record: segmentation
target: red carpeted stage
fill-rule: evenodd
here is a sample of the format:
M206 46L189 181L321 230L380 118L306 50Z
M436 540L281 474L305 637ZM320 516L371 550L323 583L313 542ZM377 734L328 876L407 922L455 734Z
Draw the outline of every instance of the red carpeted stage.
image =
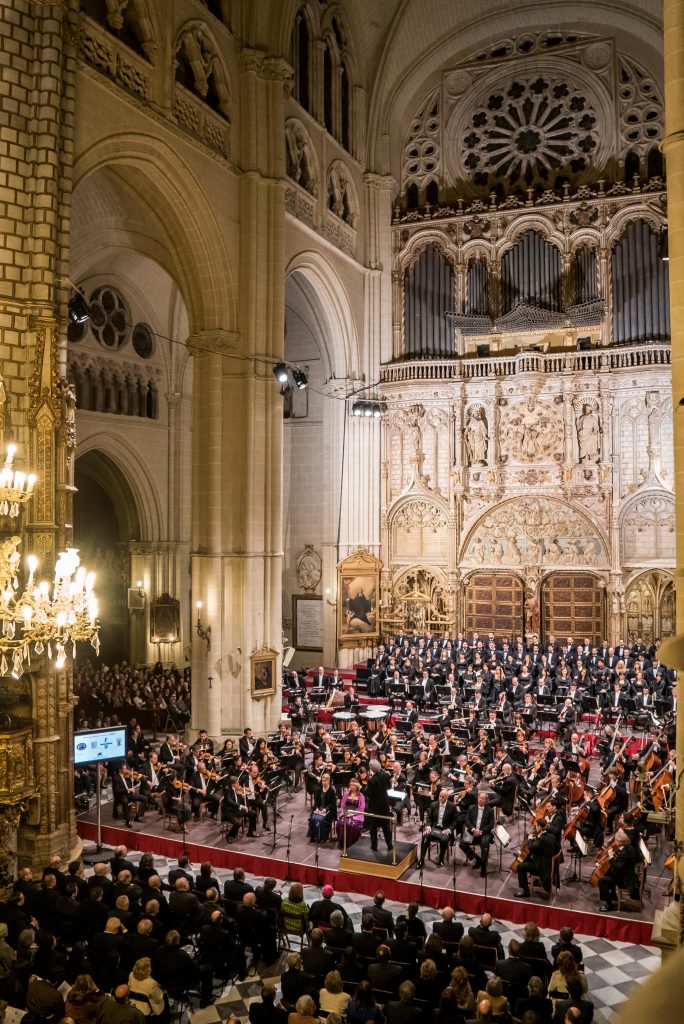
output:
M149 811L145 822L129 829L111 818L111 804L102 807L102 841L109 845L125 844L129 848L176 858L185 851L195 863L209 860L219 868L243 867L247 872L315 885L330 882L338 890L372 895L380 885L390 899L405 903L414 901L438 908L448 903L468 914L480 914L486 909L498 918L521 924L533 918L540 926L556 929L568 924L575 932L649 945L654 911L663 907L672 872L663 871L661 855L648 870L643 910L599 915L599 892L588 881L595 862L591 853L583 861L581 882L570 882L571 867L568 859L561 867L561 889L547 900L520 901L512 897L518 882L509 869L523 829L522 823L506 827L513 837L508 849L502 851L499 871L499 844L492 847L485 893L485 879L468 867L458 846L454 847L455 871L451 860L442 868L427 860L421 881L419 870L413 864L398 881L340 870L340 852L333 841L316 848L306 840L307 816L301 793L280 801L277 847L271 851L273 831L251 839L243 838L229 846L211 818L189 826L188 836L163 828L163 818ZM77 820L79 835L88 842L96 841L95 812L81 814ZM398 829L398 840L415 843L420 837L417 824L412 822ZM291 817L292 831L289 858L287 835Z

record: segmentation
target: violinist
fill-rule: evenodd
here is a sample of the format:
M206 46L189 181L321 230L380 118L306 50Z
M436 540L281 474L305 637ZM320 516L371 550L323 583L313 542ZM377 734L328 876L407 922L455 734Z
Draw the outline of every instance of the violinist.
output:
M548 821L544 818L537 820L537 830L536 837L530 837L528 841L529 855L522 861L517 870L517 877L520 888L514 895L518 898L530 899L530 894L528 877L531 873L539 877L547 897L551 894L553 858L560 848L556 837L549 829Z
M159 760L163 763L178 766L181 762L181 754L183 748L178 746L177 738L173 734L168 734L159 749Z
M244 784L245 795L250 807L256 810L257 816L261 813L264 830L269 828L268 817L267 800L269 788L260 776L257 763L252 763L249 767L248 774Z
M432 802L437 799L441 786L439 779L439 772L434 769L428 769L428 777L427 784L421 781L418 783L414 777L413 792L413 796L414 802L418 810L421 824L423 824L425 816Z
M614 909L617 887L630 889L630 898L639 899L639 881L636 870L640 857L639 851L632 844L630 837L623 829L619 829L615 837L615 848L607 854L610 859L610 866L604 875L599 878L598 884L601 901L599 912L608 913Z
M304 749L298 733L294 733L291 744L281 748L281 753L285 759L284 763L287 771L292 773L294 792L298 792L301 787L301 781L302 773L305 767Z
M238 778L234 775L230 777L228 785L225 787L222 811L222 820L229 826L226 833L226 841L230 844L237 838L241 822L246 819L248 823L248 838L256 835L256 828L257 812L255 807L249 807L246 803L244 794L238 783Z
M206 755L208 754L213 756L214 752L214 742L208 737L208 733L206 729L203 728L198 730L198 737L195 742L194 746L199 748L201 754Z
M216 818L216 810L220 802L221 793L209 789L210 782L209 775L215 773L210 773L204 761L199 761L197 769L188 776L187 781L191 788L191 808L194 821L199 821L201 804L211 805L213 809L210 813L210 817Z
M517 785L517 781L510 761L505 761L502 767L501 774L492 779L492 785L495 795L488 800L491 807L500 806L505 819L512 819Z
M142 776L140 789L142 794L149 798L153 794L160 793L164 791L163 780L164 776L169 769L164 768L159 761L158 754L153 751L149 754L149 758L141 763L140 770Z
M114 817L118 816L116 812L117 805L121 807L128 828L132 828L130 817L130 809L132 804L136 812L134 820L138 822L145 821L141 814L146 810L148 802L147 797L140 793L140 781L142 777L140 773L132 771L123 761L118 767L112 778L112 788L114 800Z
M470 776L466 776L463 780L461 790L457 784L457 791L454 795L453 801L456 811L456 815L453 828L456 835L461 836L466 818L469 808L477 804L477 791L474 779Z
M188 833L187 824L191 813L186 805L185 797L187 784L177 779L172 771L168 771L164 779L165 795L165 801L167 813L175 816L178 824L179 832Z

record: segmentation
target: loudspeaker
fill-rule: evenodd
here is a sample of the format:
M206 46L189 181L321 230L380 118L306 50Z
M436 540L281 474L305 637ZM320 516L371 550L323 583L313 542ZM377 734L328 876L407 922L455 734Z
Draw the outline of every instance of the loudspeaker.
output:
M288 667L294 655L295 651L295 647L288 647L285 652L283 658L283 667L286 668Z
M483 343L477 345L476 349L476 353L478 358L484 358L489 356L491 351L489 343Z
M577 337L576 348L577 351L583 351L590 350L592 346L591 340L590 336Z

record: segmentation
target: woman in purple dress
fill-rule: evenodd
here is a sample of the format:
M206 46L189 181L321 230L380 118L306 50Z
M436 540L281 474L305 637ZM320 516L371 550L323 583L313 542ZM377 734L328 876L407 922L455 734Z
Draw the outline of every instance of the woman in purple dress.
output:
M344 831L346 822L346 848L350 847L360 838L364 821L363 812L365 808L365 799L361 791L360 782L355 778L351 778L349 787L342 797L340 807L341 812L337 824L338 844L339 848L344 848Z

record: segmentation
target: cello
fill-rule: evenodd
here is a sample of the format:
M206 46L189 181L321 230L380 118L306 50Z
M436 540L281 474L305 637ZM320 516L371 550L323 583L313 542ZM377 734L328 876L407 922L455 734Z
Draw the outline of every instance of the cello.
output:
M595 869L590 878L590 884L595 887L597 886L599 881L608 871L618 846L618 841L616 837L613 837L610 842L599 851Z

